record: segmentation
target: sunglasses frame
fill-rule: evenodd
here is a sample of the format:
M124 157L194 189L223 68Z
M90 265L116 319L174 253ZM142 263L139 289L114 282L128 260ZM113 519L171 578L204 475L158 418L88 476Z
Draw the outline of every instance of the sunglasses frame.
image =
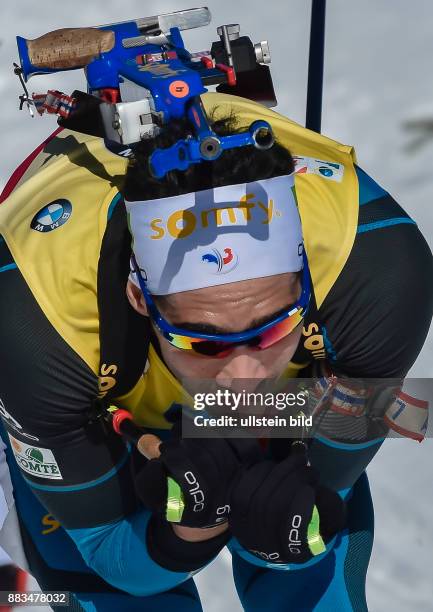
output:
M242 332L238 332L227 334L207 334L191 331L171 325L160 313L150 293L147 288L146 283L142 276L134 254L131 258L133 268L132 272L136 275L149 312L150 317L164 337L168 342L174 346L166 335L168 334L211 341L224 342L236 344L246 343L279 323L292 316L301 309L302 311L302 318L305 318L311 297L311 281L309 268L307 259L304 248L303 253L303 264L301 285L302 289L300 298L284 312L273 319L258 327ZM176 347L180 350L194 350Z

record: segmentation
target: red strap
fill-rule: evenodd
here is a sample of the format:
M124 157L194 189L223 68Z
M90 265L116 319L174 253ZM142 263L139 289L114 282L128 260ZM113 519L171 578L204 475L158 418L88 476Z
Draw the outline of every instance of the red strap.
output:
M25 159L14 172L6 184L0 196L0 205L9 196L36 157L44 150L45 146L59 134L63 129L62 127L58 128Z

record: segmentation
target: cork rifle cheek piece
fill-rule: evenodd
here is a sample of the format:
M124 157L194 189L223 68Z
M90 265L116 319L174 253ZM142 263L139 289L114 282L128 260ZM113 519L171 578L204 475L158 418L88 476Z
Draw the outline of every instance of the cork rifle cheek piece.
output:
M103 31L95 28L65 28L50 32L36 39L27 41L29 59L33 65L39 68L64 70L84 67L101 54L112 50L115 43L115 32L108 30Z

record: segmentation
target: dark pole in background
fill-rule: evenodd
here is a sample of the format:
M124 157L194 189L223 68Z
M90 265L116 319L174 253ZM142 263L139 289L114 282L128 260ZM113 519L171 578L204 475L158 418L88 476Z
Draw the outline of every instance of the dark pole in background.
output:
M306 127L319 133L321 129L322 99L323 89L324 57L326 0L312 0L309 58L307 96L306 123Z

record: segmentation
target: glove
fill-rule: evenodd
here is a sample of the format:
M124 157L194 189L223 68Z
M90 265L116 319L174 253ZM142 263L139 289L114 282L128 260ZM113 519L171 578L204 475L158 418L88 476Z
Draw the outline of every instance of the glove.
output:
M182 491L185 505L179 525L203 528L213 526L227 519L230 511L229 501L232 487L237 479L241 465L249 465L263 457L257 441L244 439L240 440L228 439L184 439L176 436L164 442L159 446L160 458L150 460L138 474L135 480L136 491L144 506L160 516L165 515L168 501L168 493L167 476L173 477Z
M345 526L345 505L337 493L318 484L318 472L308 465L304 455L294 454L280 463L267 460L245 469L237 484L233 489L229 526L232 533L246 550L262 559L279 564L304 563L325 549L324 544L330 541L335 534Z

